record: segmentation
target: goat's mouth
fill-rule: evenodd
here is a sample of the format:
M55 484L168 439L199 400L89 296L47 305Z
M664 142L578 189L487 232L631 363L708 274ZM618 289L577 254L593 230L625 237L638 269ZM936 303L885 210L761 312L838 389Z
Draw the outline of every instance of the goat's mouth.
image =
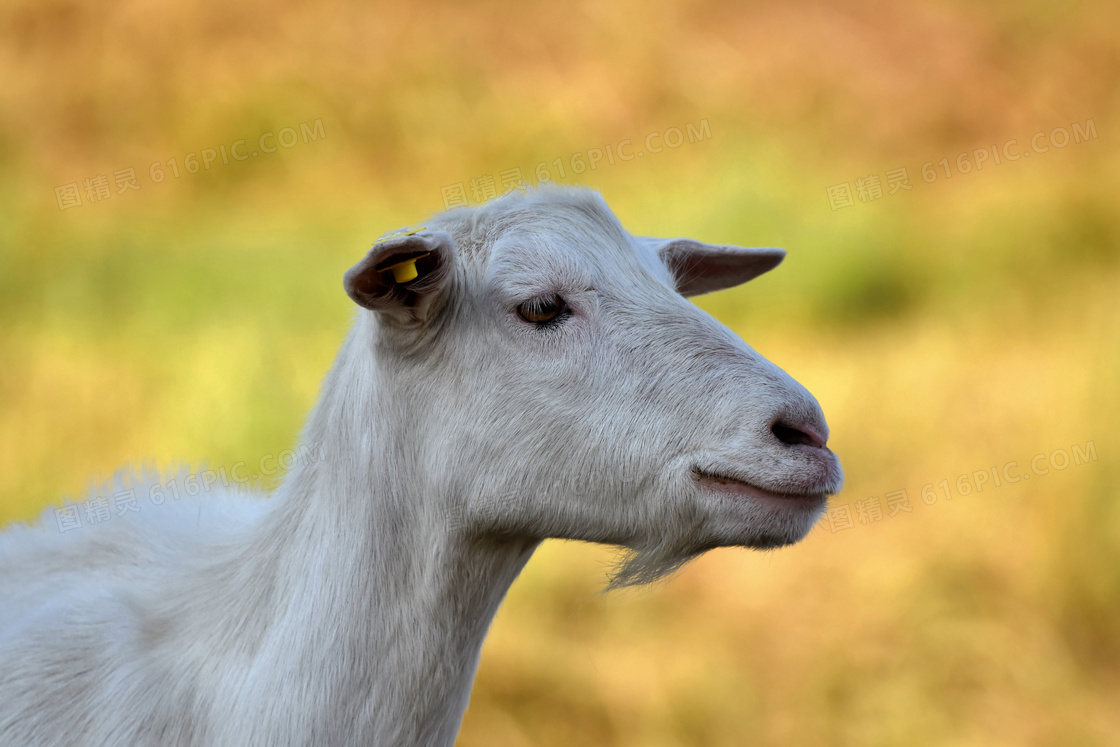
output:
M833 490L821 490L806 492L791 492L764 488L739 478L694 467L692 471L695 480L699 486L738 497L779 501L793 503L818 505L825 502Z

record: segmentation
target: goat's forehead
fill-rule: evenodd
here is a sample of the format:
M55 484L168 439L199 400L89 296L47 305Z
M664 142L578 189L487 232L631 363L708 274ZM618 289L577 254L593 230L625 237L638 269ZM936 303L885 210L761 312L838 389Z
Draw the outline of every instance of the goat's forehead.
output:
M592 268L610 262L625 262L636 253L628 236L622 231L607 233L591 230L586 226L566 223L560 219L525 225L513 226L493 236L489 260L492 266L507 269L546 267L553 265Z
M659 277L666 272L648 246L627 232L597 192L580 188L541 187L525 193L507 195L477 208L461 208L438 216L448 220L447 229L459 244L461 260L481 273L499 281L521 277L530 282L550 276L567 282L596 285L627 276L649 280L650 274Z
M598 292L612 295L631 296L641 287L659 282L658 270L665 271L660 265L652 268L648 250L625 233L609 234L546 230L510 232L495 241L490 259L483 271L489 288L502 287L514 294L546 291L571 292L594 289Z

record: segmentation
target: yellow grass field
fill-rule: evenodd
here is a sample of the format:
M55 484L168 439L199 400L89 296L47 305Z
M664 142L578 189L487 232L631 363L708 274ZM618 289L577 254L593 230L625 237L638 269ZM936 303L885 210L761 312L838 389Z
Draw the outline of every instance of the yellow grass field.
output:
M276 484L269 459L292 446L354 311L340 278L378 236L462 200L477 205L512 175L596 187L633 233L787 248L785 264L753 283L696 300L819 397L848 480L826 517L802 544L768 553L716 550L653 588L601 594L615 549L547 542L514 586L488 638L459 745L623 745L1083 746L1120 744L1120 87L1120 9L1114 3L788 3L448 4L147 3L7 2L0 11L0 522L26 521L128 463L245 465L266 485Z

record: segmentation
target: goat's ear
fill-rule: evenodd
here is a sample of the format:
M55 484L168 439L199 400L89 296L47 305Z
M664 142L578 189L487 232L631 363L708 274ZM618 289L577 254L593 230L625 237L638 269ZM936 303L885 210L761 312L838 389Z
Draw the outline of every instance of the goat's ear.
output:
M678 292L685 296L692 296L729 288L746 282L776 267L785 257L786 251L775 248L748 248L726 245L713 245L686 238L670 239L642 238L647 245L655 249L661 260L669 269L675 280Z
M345 273L344 286L347 293L356 303L365 308L385 313L399 322L412 323L423 321L428 314L434 301L447 284L456 255L454 242L446 232L420 228L413 231L396 233L378 241L361 261Z

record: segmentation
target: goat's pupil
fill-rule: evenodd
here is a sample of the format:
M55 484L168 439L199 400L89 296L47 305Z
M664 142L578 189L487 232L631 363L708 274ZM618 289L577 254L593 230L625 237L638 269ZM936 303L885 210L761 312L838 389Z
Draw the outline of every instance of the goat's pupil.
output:
M539 325L546 325L558 318L563 310L563 301L556 296L548 296L533 299L522 304L518 307L518 313L525 321Z

